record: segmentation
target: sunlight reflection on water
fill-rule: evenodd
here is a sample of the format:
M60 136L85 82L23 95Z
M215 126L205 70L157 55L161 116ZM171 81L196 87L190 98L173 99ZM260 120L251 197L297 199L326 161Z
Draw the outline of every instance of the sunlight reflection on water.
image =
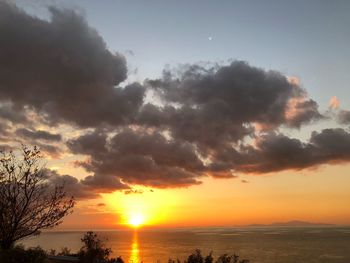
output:
M104 231L98 232L98 236L105 241L107 247L113 248L112 257L122 256L126 263L154 263L158 262L167 263L170 258L184 260L197 248L201 249L204 255L213 250L215 258L226 253L231 254L235 253L256 263L286 263L305 262L306 258L308 263L350 263L350 257L350 228L346 227L340 228L329 227L329 228L274 228L267 229L251 228L242 230L233 228L213 229L193 229L173 230L169 229L157 230L140 229L128 231ZM24 240L22 243L27 247L40 245L46 250L55 249L60 252L62 247L68 247L73 252L78 251L82 245L80 240L85 232L46 232L39 236Z
M139 252L138 235L137 230L135 230L133 235L132 246L131 244L130 258L129 262L134 263L139 263L140 261Z

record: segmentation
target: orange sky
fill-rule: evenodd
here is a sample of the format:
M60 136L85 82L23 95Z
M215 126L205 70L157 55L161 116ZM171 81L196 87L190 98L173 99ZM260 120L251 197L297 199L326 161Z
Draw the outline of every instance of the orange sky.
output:
M246 225L256 223L271 223L280 221L301 220L316 222L340 224L350 224L350 210L348 200L350 200L350 179L347 173L350 165L340 165L336 166L323 166L316 170L297 172L293 171L261 176L250 175L243 178L250 183L243 183L238 179L205 179L202 185L179 189L155 189L153 193L148 188L143 188L145 192L141 194L132 194L126 195L120 191L112 194L106 194L100 199L79 202L75 209L75 213L66 219L60 229L119 228L125 226L133 214L141 214L144 219L143 225L154 227L218 226ZM106 206L97 206L101 202Z

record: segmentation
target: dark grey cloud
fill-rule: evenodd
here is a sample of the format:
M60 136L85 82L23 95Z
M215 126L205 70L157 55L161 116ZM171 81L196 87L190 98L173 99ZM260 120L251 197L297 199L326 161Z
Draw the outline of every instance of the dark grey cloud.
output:
M73 153L79 153L87 155L99 155L101 159L106 152L107 136L105 132L97 130L93 132L82 135L75 140L68 141L67 144L70 149Z
M72 196L77 199L85 199L96 198L100 197L99 193L94 189L81 183L78 179L72 176L68 175L61 175L57 173L57 172L53 170L45 169L45 172L47 176L47 181L51 186L60 185L64 185L65 189L67 195Z
M37 140L41 140L57 142L61 141L62 137L60 134L52 133L42 130L31 130L24 128L20 128L15 131L16 135L26 138L31 139Z
M299 98L299 102L297 98L295 103L292 108L288 109L288 107L287 106L287 111L285 112L286 120L286 125L291 127L298 128L299 128L304 124L310 123L310 122L325 118L324 116L320 114L318 110L318 106L317 102L311 99L303 100L306 98ZM288 115L290 115L290 119L289 117Z
M65 121L84 126L94 126L103 123L119 124L128 123L142 103L144 95L144 89L140 84L134 83L123 88L115 87L126 78L127 71L125 58L120 53L113 53L108 50L103 40L96 30L88 26L84 18L73 11L50 7L51 17L50 21L41 20L25 13L13 5L0 1L0 100L10 101L17 107L28 106L38 111L51 122Z
M96 174L92 176L91 175L86 177L82 180L81 179L81 183L97 191L106 193L108 192L112 192L118 190L128 189L130 187L129 186L121 182L119 178L112 176L107 176L106 174L102 175Z
M0 117L6 120L8 120L12 122L13 123L20 123L24 124L28 122L27 118L25 114L25 110L24 108L19 106L15 107L13 104L4 102L6 103L0 103Z
M278 72L274 71L265 71L259 68L253 67L242 61L234 61L230 65L224 66L218 66L207 69L197 65L191 65L186 68L179 74L175 75L171 72L165 72L163 78L158 80L150 80L148 83L158 91L165 100L187 106L197 109L212 110L216 108L221 115L230 117L231 121L238 122L255 122L279 125L284 124L294 127L298 127L302 124L321 117L320 113L317 110L317 103L308 99L306 91L300 87L297 83L290 81L284 76ZM292 115L288 116L289 111L294 111Z
M127 184L138 184L159 187L182 187L200 183L197 179L198 175L204 167L202 162L198 157L193 146L186 142L168 140L161 134L157 132L148 133L144 131L134 131L130 129L126 129L107 140L107 135L100 132L89 133L74 140L70 140L67 144L72 152L78 154L84 154L90 157L89 161L78 163L96 175L88 178L89 181L100 181L104 178L115 178L120 179ZM99 144L90 143L99 141Z
M244 62L237 61L227 66L217 66L208 69L194 65L187 68L174 76L172 72L165 72L163 78L158 80L148 80L148 84L162 100L163 106L157 106L150 103L142 105L135 121L135 129L118 129L110 137L107 132L96 131L67 142L68 146L73 153L88 155L89 159L79 164L95 175L90 178L115 177L128 184L137 184L155 187L180 187L200 183L204 175L219 178L234 178L236 173L267 173L291 169L304 169L327 163L344 161L339 155L327 156L326 151L331 150L329 146L323 146L316 141L318 137L325 134L326 130L319 134L313 133L309 142L305 143L297 139L290 138L278 132L279 127L299 128L303 125L325 117L318 111L318 104L308 97L306 91L297 83L274 71L266 71L251 66ZM246 143L245 138L255 141L255 146ZM344 140L346 136L339 139Z
M172 71L165 71L161 79L147 80L145 84L133 83L122 88L121 84L127 77L126 61L123 55L111 52L98 32L89 26L82 16L73 11L50 7L50 20L43 20L29 15L7 2L0 1L0 121L0 139L5 142L12 133L29 142L37 144L40 148L53 156L58 156L63 152L58 142L63 141L62 135L34 129L35 121L56 124L64 123L93 130L71 140L66 144L72 153L85 155L88 159L76 163L91 174L82 180L52 172L50 180L56 182L66 181L69 190L80 198L97 197L97 193L123 190L127 193L134 193L133 184L144 185L158 188L173 187L185 187L201 183L201 178L208 176L219 178L234 178L236 173L268 173L291 169L304 169L324 164L350 161L349 133L343 129L328 129L312 133L309 141L304 142L280 133L281 128L296 129L325 117L319 112L317 102L309 98L305 89L296 81L287 77L276 71L268 71L252 66L245 62L235 61L227 65L188 65ZM150 102L146 104L144 98L148 90L161 99L160 103ZM339 121L345 124L350 123L350 113L342 110L339 114ZM27 112L34 112L40 120L31 120Z
M303 142L298 139L289 137L277 132L269 132L256 137L254 146L241 144L237 147L219 147L208 152L196 151L190 143L170 140L158 133L137 132L130 130L125 130L107 140L107 135L99 133L90 133L74 140L69 141L68 146L74 153L85 154L90 158L86 161L79 163L90 172L94 171L95 175L88 177L87 181L100 182L106 180L107 184L114 188L111 180L120 180L128 184L137 184L155 187L181 187L199 183L204 176L211 176L219 178L235 178L235 173L252 173L259 174L275 172L286 170L300 170L327 164L346 162L350 161L350 133L343 129L325 129L320 132L313 132L308 142ZM97 150L87 148L84 143L98 140L105 141L103 152L99 144ZM198 154L209 161L205 163L199 159ZM121 189L118 184L114 189ZM130 188L127 193L134 192Z
M117 178L107 177L100 178L97 176L89 176L79 181L77 178L70 175L62 175L53 170L48 169L44 169L44 173L45 173L47 177L47 181L51 186L58 185L64 185L67 195L71 195L78 199L85 199L96 198L100 197L100 193L106 193L118 190L128 189L128 186L120 182Z
M179 73L165 72L162 79L148 81L149 85L157 92L167 106L163 107L157 107L150 105L144 105L139 115L139 122L143 124L169 127L174 137L204 145L214 147L223 143L233 143L252 133L256 124L269 129L278 127L282 125L292 128L298 128L302 125L324 117L319 113L317 103L307 97L307 93L297 83L290 81L280 73L273 71L267 71L251 66L245 62L236 61L226 66L216 66L209 69L198 65L188 66ZM171 107L171 102L176 105Z
M338 121L342 124L350 124L350 111L346 110L341 110L338 115Z
M30 143L30 145L34 145L38 146L41 151L45 154L51 157L52 158L57 159L61 157L63 153L63 151L58 145L54 145L46 143L42 143L37 141L35 142Z
M315 153L319 159L318 163L327 162L344 162L350 160L350 133L346 130L339 128L334 129L324 129L321 133L313 132L310 141L317 149Z
M253 132L253 128L245 125L245 123L233 121L229 115L223 114L224 108L223 104L219 102L214 102L200 108L195 108L188 106L184 106L180 108L176 108L171 106L167 106L162 108L150 105L146 105L141 109L139 117L139 123L160 128L168 129L173 137L180 140L184 140L192 143L196 143L200 146L211 147L216 147L222 143L231 142L236 142Z
M6 140L9 142L11 142L18 147L20 144L29 145L34 145L38 147L43 154L52 158L57 159L61 157L63 153L63 150L60 144L62 140L62 136L58 133L53 133L43 130L36 130L32 128L31 129L23 128L12 129L13 131L9 132L8 130ZM0 126L0 135L1 133L1 124Z
M288 137L282 134L278 134L273 132L259 137L256 141L255 147L249 146L243 147L238 151L234 149L226 149L226 151L218 152L215 157L215 161L209 167L213 172L230 173L230 172L257 173L257 174L281 171L290 169L295 170L299 170L314 167L325 164L348 162L350 161L350 133L343 129L338 128L336 129L325 129L320 132L313 132L308 142L303 142L297 139Z

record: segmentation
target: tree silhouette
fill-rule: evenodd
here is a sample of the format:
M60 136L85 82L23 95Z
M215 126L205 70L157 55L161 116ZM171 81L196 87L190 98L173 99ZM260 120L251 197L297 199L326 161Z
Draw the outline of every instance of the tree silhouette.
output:
M20 157L11 152L0 152L0 245L1 249L8 249L12 247L15 242L26 237L39 234L40 230L52 228L62 223L62 218L72 211L74 204L73 197L67 197L63 185L59 185L53 186L48 183L48 177L42 164L42 155L37 147L31 148L22 145Z
M196 249L193 254L189 255L187 261L187 263L203 263L204 261L202 254L201 256L201 251L198 249Z
M82 241L84 245L83 246L80 250L78 254L80 261L80 262L85 263L106 262L111 263L124 263L124 262L120 256L116 259L112 258L112 259L108 258L112 251L110 248L106 248L104 242L100 239L98 238L97 234L91 231L88 231L83 237L81 240Z

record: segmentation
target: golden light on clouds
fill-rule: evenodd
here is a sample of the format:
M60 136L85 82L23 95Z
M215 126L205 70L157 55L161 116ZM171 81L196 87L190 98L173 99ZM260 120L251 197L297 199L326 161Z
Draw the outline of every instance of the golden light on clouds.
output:
M329 108L332 109L338 109L340 106L340 102L338 98L336 96L332 96L329 102Z

